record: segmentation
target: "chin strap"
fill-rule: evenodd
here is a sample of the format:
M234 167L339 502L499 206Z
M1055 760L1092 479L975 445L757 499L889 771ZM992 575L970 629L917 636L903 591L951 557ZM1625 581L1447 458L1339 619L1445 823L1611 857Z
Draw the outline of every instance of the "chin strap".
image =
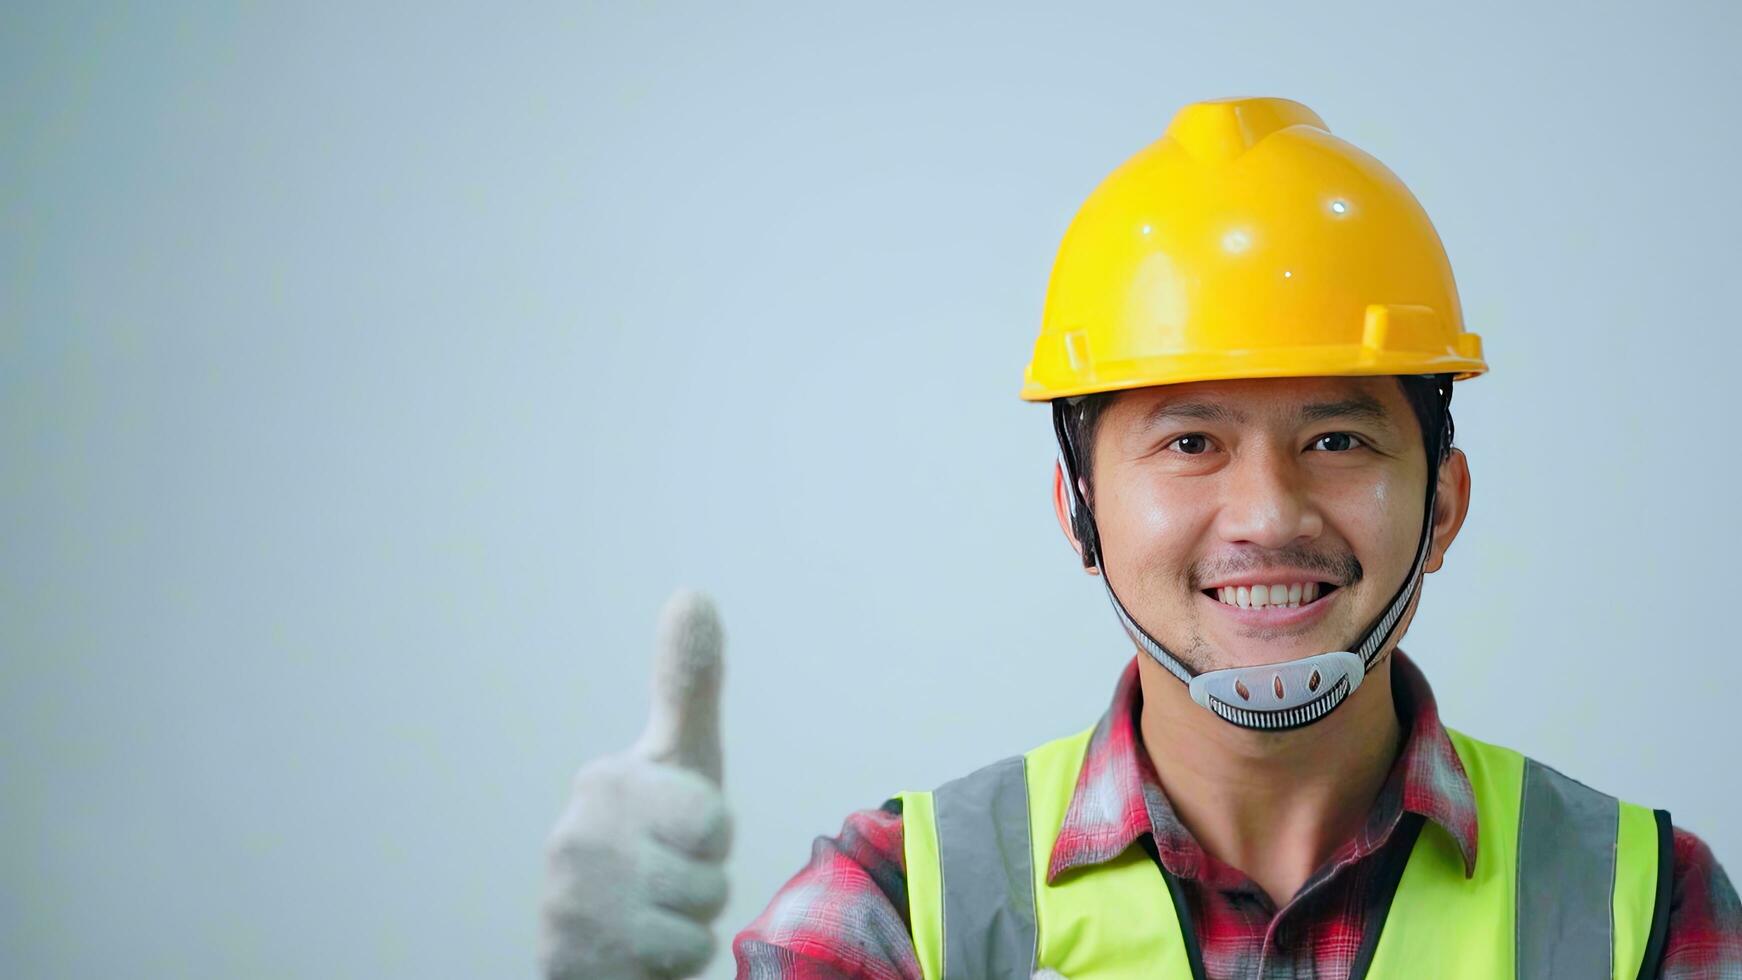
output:
M1072 526L1081 545L1084 568L1097 568L1119 622L1137 645L1188 687L1192 700L1232 724L1253 730L1279 731L1301 727L1325 717L1355 690L1386 648L1417 589L1430 548L1439 456L1452 437L1449 407L1453 385L1449 375L1436 378L1440 399L1439 430L1424 437L1429 465L1422 531L1410 572L1380 616L1346 650L1328 652L1277 663L1195 673L1135 621L1116 594L1102 561L1098 530L1092 511L1080 494L1075 452L1066 420L1069 401L1055 398L1052 407Z

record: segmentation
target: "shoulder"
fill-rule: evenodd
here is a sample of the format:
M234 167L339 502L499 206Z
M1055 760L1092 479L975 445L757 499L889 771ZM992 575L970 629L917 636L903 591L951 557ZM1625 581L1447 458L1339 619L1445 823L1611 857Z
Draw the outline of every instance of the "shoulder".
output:
M1705 841L1682 827L1673 828L1674 865L1671 890L1671 908L1661 977L1682 980L1709 977L1742 977L1742 905L1730 880Z
M907 814L904 800L930 806L932 792L898 794L877 808L855 811L846 817L838 834L815 837L807 863L779 889L763 912L734 938L732 946L740 977L852 976L919 980L920 972L912 941L906 860L908 816L924 821L923 808ZM1025 754L1004 757L938 788L972 786L993 774L1037 759L1073 770L1094 728L1047 743Z
M820 835L813 839L809 862L781 891L782 895L795 891L794 886L826 884L837 891L875 890L905 911L904 821L900 798L893 798L877 808L855 811L846 817L839 832L834 835Z
M740 976L864 976L917 978L919 974L911 943L903 852L903 817L899 799L891 799L878 808L855 811L846 817L838 834L815 837L808 861L775 895L765 910L735 937L732 945Z
M898 881L904 873L903 844L904 819L900 798L894 798L885 802L881 807L856 811L847 816L838 835L831 838L819 836L813 843L813 856L819 852L834 853L864 869L874 878L881 880Z

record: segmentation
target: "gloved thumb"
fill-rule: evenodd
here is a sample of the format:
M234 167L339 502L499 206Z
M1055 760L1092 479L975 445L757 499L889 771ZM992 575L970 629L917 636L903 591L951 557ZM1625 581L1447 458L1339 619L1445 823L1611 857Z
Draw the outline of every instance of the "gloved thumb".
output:
M631 752L638 757L655 762L677 765L706 777L718 786L722 776L719 715L723 633L713 601L700 592L681 590L669 597L660 614L652 676L652 700L647 727Z

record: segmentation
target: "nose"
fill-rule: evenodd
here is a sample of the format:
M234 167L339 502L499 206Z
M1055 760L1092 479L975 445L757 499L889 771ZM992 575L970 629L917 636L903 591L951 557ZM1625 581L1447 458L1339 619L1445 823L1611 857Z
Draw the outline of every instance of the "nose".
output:
M1323 532L1323 516L1310 499L1296 459L1285 449L1246 453L1237 457L1225 471L1226 478L1221 490L1223 500L1216 519L1216 532L1221 539L1230 543L1244 543L1271 550L1314 539Z

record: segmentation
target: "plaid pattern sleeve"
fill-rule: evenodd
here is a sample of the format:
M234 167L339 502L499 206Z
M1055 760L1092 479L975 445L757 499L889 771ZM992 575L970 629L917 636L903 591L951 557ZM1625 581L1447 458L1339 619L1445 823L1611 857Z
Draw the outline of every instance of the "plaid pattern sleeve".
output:
M879 809L859 811L847 816L839 836L815 838L809 862L778 891L766 910L734 939L733 948L740 980L922 980L911 937L906 892L902 822L899 803L892 799Z
M1660 977L1666 980L1742 980L1742 905L1730 880L1704 841L1679 827L1674 830L1674 872L1671 913L1666 939L1665 957Z

